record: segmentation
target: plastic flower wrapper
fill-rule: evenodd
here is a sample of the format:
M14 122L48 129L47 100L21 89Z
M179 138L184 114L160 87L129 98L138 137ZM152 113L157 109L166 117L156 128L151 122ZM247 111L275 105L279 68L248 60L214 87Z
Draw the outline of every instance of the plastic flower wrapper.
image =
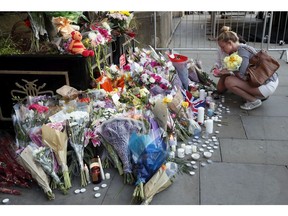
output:
M134 166L134 172L137 177L136 187L133 194L133 200L137 202L137 201L141 201L144 197L143 186L155 173L158 169L164 162L167 158L168 154L167 150L167 146L162 136L162 130L158 126L157 122L152 118L150 119L151 129L148 134L140 135L136 133L132 134L129 141L129 148L132 153L132 157Z
M175 67L179 77L182 83L184 89L188 90L189 79L188 76L188 70L187 65L188 61L188 57L183 55L175 54L168 54L168 56L174 67Z
M67 190L66 190L64 185L61 181L59 177L54 170L54 158L53 153L50 147L41 147L37 149L35 149L33 150L33 154L34 160L40 164L43 169L48 175L52 177L52 178L56 183L59 188L65 195L67 194Z
M202 66L202 62L199 60L194 60L193 63L193 67L197 74L199 81L199 88L201 88L213 90L216 88L216 84L209 76L209 74L204 71L203 72Z
M144 198L142 204L142 205L146 205L150 204L154 196L167 188L172 184L178 170L178 167L176 163L172 162L167 162L164 166L164 163L153 176L144 186Z
M51 189L49 185L49 178L45 172L44 171L40 164L35 161L33 155L33 149L32 147L28 145L21 153L20 156L20 160L23 167L32 175L33 179L35 179L40 187L43 189L48 199L51 200L55 198L55 196Z
M167 95L169 96L165 96L162 100L162 98L160 98L157 100L156 100L155 104L152 109L152 111L154 115L155 119L158 123L159 126L165 131L167 130L168 112L167 103L169 103L172 101L173 97L171 95Z
M189 79L195 82L199 83L200 81L198 77L198 75L195 69L196 65L193 59L190 59L187 65L188 69L188 72L189 76L188 74Z
M32 142L36 144L39 147L44 146L42 142L42 133L41 126L38 126L36 127L31 128L30 132L29 130L29 136Z
M175 116L179 118L183 117L187 117L186 112L185 114L185 109L183 109L182 104L182 103L184 100L184 98L182 94L181 89L178 89L171 102L167 103L168 107L171 111L173 113L178 116Z
M124 179L124 183L127 184L133 184L134 182L134 177L132 173L132 166L130 158L129 149L128 147L130 135L135 131L139 131L144 128L143 122L132 119L126 118L114 118L105 122L101 125L101 129L100 133L103 138L114 148L121 161L123 165Z
M230 71L237 71L241 65L242 63L242 57L239 56L237 51L231 54L232 55L227 56L223 59L224 65L224 67L228 69Z
M70 113L65 114L67 115L67 130L70 144L74 150L76 154L78 162L80 168L81 184L83 187L87 186L87 181L85 173L83 157L84 157L84 139L85 129L87 128L89 121L89 113L84 111L74 111Z
M44 144L50 147L53 151L55 155L57 160L61 167L64 180L64 184L66 189L71 188L71 182L68 169L67 162L67 150L68 138L66 130L65 131L62 123L49 123L47 124L42 126L42 132L43 144Z

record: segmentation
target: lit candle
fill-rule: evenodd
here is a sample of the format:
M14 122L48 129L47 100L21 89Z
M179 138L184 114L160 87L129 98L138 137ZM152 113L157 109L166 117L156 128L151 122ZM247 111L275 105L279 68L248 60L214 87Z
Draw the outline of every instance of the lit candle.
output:
M204 114L205 108L201 107L199 107L198 110L198 114L197 119L198 123L203 124L204 120Z
M169 138L169 145L172 146L176 144L174 140L174 138L172 134L171 134Z

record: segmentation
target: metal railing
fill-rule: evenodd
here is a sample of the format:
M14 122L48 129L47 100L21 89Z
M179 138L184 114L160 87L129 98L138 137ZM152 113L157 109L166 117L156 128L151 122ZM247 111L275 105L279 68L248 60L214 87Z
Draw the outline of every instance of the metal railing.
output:
M166 44L169 44L165 47L158 47L156 42L157 34L157 16L155 11L154 16L154 34L155 40L154 48L159 51L167 50L190 51L212 51L217 49L216 39L222 26L228 26L245 40L247 44L259 49L263 49L271 51L278 51L282 52L281 59L285 52L287 57L288 30L287 32L288 12L286 11L272 12L240 11L239 12L233 11L215 11L211 12L199 11L194 12L184 12L182 18L174 19L171 13L171 34Z

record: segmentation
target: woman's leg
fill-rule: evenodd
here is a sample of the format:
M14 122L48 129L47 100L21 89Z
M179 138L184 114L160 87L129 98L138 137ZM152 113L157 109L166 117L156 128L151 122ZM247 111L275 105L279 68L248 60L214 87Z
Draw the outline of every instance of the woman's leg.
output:
M218 94L220 94L224 93L227 89L225 85L225 80L227 76L221 76L218 81L217 86L217 90Z
M240 96L246 100L251 102L257 100L258 98L256 97L263 97L263 96L259 90L258 87L251 87L247 82L240 79L235 76L230 76L225 79L225 83L224 84L228 90L229 90L235 94Z

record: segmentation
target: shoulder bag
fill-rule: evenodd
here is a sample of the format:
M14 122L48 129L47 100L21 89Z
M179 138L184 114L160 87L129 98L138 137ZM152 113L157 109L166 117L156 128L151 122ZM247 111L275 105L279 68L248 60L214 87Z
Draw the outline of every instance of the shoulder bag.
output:
M264 84L277 70L280 66L279 62L274 58L268 54L266 50L260 50L259 52L255 53L247 47L245 47L248 51L252 53L253 55L249 60L249 64L246 71L247 78L247 82L248 82L250 86L257 87L258 87Z

